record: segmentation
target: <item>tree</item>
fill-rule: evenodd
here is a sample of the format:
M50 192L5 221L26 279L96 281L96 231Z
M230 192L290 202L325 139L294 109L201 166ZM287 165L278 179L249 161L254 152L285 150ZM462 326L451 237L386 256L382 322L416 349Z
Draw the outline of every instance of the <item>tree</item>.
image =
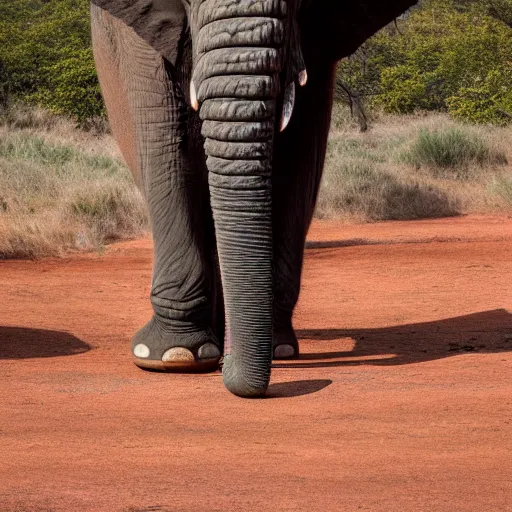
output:
M352 57L342 62L339 68L339 77L366 98L368 104L393 113L402 114L420 110L437 110L448 111L457 117L477 122L491 122L503 124L511 119L505 112L510 102L508 88L503 85L512 74L512 32L509 27L512 20L512 0L426 0L406 16L392 24L371 39ZM483 109L486 113L478 114Z

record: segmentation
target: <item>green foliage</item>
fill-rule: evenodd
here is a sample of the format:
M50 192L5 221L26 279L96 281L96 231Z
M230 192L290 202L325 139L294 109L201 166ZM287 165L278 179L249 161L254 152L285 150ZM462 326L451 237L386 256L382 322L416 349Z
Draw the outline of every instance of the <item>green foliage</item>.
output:
M10 95L16 100L37 104L55 113L72 116L82 125L94 117L103 115L103 105L93 60L90 41L89 4L87 0L16 0L16 2L0 2L0 97Z
M39 90L30 97L39 104L45 106L55 113L67 114L77 119L80 124L85 124L87 120L103 114L103 105L95 69L93 65L92 51L88 49L76 51L76 55L62 60L48 68L51 78L51 87Z
M503 165L507 163L506 156L501 152L493 151L483 139L467 131L457 128L451 128L437 131L421 130L411 147L403 156L404 160L417 168L426 167L437 174L445 177L459 179L469 179L470 170L477 166L482 167L488 165Z
M419 74L415 68L407 65L401 65L388 68L382 70L381 79L382 89L388 92L381 95L380 102L388 112L407 114L413 112L418 108L426 108L428 104L428 98L425 81L425 78Z
M512 70L512 0L421 0L419 5L368 41L350 58L339 65L339 78L349 90L364 98L369 105L396 114L410 113L418 110L445 111L460 119L472 122L504 125L512 122L512 93L510 88ZM39 105L55 113L72 116L82 127L105 114L91 51L88 0L0 0L0 107L6 108L7 98Z
M417 110L435 110L448 111L456 117L473 122L505 124L512 120L512 99L509 86L512 73L512 0L425 0L394 24L386 28L371 39L352 57L341 63L339 67L339 78L368 98L367 102L390 113L399 114L411 113Z
M449 111L453 116L460 119L477 123L492 123L500 125L504 125L509 124L512 119L512 89L510 86L512 79L512 69L499 68L490 71L487 75L484 80L476 83L471 87L461 87L457 93L451 97L447 99L447 103Z

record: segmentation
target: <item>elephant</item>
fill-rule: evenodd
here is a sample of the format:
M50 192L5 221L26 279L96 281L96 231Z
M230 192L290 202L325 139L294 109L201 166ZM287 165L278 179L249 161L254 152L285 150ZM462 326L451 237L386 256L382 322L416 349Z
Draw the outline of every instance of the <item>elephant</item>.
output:
M94 57L112 131L122 153L147 202L155 246L150 298L154 315L136 334L131 342L134 362L143 369L184 372L216 370L221 360L224 383L228 390L239 397L263 397L268 387L273 358L296 358L300 350L291 319L299 296L305 240L312 219L324 163L333 101L333 83L337 61L353 53L365 40L415 4L417 0L107 0L91 0L91 17Z

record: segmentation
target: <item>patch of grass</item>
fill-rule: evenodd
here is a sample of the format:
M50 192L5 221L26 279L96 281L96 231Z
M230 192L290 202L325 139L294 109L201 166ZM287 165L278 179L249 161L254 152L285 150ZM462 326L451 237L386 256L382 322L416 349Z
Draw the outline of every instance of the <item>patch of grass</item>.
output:
M141 199L131 183L127 182L107 181L100 183L90 184L87 188L75 190L68 199L70 213L79 221L90 226L97 238L104 242L110 242L125 237L127 233L141 233L142 229L146 227L146 219L143 208L141 211Z
M128 170L112 150L114 146L110 136L100 137L80 132L71 127L55 125L53 129L15 129L5 126L0 128L0 258L30 258L62 254L67 251L82 250L99 250L104 244L117 240L139 237L149 231L145 206Z
M45 166L58 167L62 167L71 162L94 171L106 171L113 173L124 172L121 170L124 165L119 159L100 154L94 155L90 155L79 149L70 145L49 143L48 141L41 137L24 132L15 132L0 140L0 157L11 161L20 160L33 162Z
M31 161L46 165L59 166L67 163L77 156L75 149L69 146L57 146L49 144L41 138L21 133L0 140L0 158L4 158L12 161L18 159Z
M400 220L451 216L459 213L459 205L445 193L433 185L426 185L416 181L401 180L388 171L379 167L372 167L366 163L356 162L342 162L335 167L331 166L324 179L316 212L318 218L330 218L338 216L342 211L342 215L369 221L392 220Z
M461 128L448 128L436 130L421 129L409 150L403 154L404 161L418 169L424 167L441 176L458 179L468 179L476 167L482 168L486 166L507 165L506 155L501 151L493 150L485 140L479 136Z
M23 130L28 129L49 131L54 129L59 122L59 118L46 110L27 105L10 103L12 104L0 107L0 126L5 126L15 130Z
M496 178L491 187L493 192L503 199L506 204L512 208L512 174L510 177L500 176Z
M348 158L356 158L368 161L382 163L386 161L385 156L379 150L379 148L372 147L368 144L361 144L360 140L356 138L347 138L345 139L331 139L328 143L328 151L331 153L342 153Z
M51 132L63 124L75 129L77 124L72 122L67 118L56 115L47 110L35 106L17 102L10 102L6 105L0 106L0 126L6 126L12 129L19 130L33 130ZM110 132L107 120L103 117L95 117L83 123L83 128L95 135L104 135Z
M512 131L503 128L487 126L468 126L440 114L398 116L382 115L372 121L369 132L360 133L357 125L348 118L342 105L335 105L323 179L315 216L322 218L342 218L349 221L368 221L392 219L413 219L472 213L491 213L503 210L507 202L502 200L506 187L501 184L502 193L498 195L496 186L490 186L498 176L507 175L511 156L509 152L512 147Z

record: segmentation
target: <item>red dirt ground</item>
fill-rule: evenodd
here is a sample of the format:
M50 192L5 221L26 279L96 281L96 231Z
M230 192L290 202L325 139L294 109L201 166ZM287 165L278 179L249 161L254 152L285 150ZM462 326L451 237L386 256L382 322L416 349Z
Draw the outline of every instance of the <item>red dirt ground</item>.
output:
M205 511L483 512L512 511L512 218L471 217L445 220L353 226L316 222L309 239L301 300L296 317L303 355L299 361L275 364L269 400L241 400L224 391L220 374L174 375L142 372L130 362L129 338L150 315L148 292L151 273L151 241L135 241L112 246L103 254L81 255L59 260L1 262L0 381L0 512L84 511L105 512Z

